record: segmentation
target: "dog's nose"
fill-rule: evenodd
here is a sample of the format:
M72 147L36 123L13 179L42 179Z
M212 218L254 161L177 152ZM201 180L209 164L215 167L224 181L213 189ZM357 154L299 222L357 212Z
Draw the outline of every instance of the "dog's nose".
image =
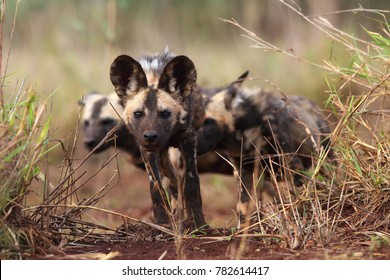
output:
M145 140L151 142L153 142L157 140L158 136L157 132L155 131L145 131L143 135Z

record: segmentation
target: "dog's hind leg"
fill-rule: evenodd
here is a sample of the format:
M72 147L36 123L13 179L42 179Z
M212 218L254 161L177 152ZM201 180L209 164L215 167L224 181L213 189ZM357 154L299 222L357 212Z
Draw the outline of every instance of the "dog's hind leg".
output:
M303 176L298 172L300 172L306 169L305 168L302 161L298 156L294 156L291 160L290 165L291 170L292 170L295 172L293 176L293 181L295 186L300 187L304 184L303 180Z
M239 196L240 200L237 206L238 213L239 211L240 224L244 223L250 214L251 210L250 211L251 195L253 187L253 165L247 166L242 166L240 169L239 165L238 160L234 160L236 168L235 172L235 176L236 176L239 182L240 188L240 192Z

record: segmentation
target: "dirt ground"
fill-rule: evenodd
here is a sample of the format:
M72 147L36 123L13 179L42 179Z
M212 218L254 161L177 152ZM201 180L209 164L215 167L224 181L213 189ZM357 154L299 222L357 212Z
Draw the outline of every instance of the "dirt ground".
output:
M247 241L244 250L240 252L240 241L208 241L196 239L192 239L184 241L184 252L183 259L212 260L245 259L251 260L262 259L278 260L299 259L390 259L390 249L373 252L368 252L367 248L351 248L344 246L337 249L332 249L314 248L303 250L291 250L286 248L282 248L278 245L265 245L264 243L254 240ZM122 244L101 244L98 248L99 252L107 253L116 251L119 253L114 259L177 259L178 255L175 251L175 245L171 242L146 242L141 242ZM76 249L69 249L70 254L78 251Z
M233 240L217 240L215 236L202 236L204 237L189 238L182 241L181 246L177 246L177 241L171 240L148 241L144 240L132 241L133 240L116 242L104 241L91 242L68 245L60 251L54 254L44 255L29 255L26 259L106 259L129 260L155 260L160 259L171 260L180 259L203 260L227 260L231 259L256 260L327 260L331 259L336 260L390 260L390 247L372 250L367 246L363 245L359 246L348 243L343 243L333 244L328 248L323 248L319 246L314 246L304 249L288 249L282 244L273 241L269 239L251 237L244 240L240 237Z
M237 226L237 218L236 203L238 195L236 180L231 176L221 176L213 174L202 174L200 177L204 211L206 219L213 230L199 236L189 236L180 242L171 238L148 238L150 228L144 228L141 239L136 234L131 237L117 238L80 238L70 241L65 239L58 241L59 247L52 252L24 255L28 259L83 259L106 258L135 260L136 259L213 259L217 260L240 259L274 259L278 260L297 259L390 259L390 245L373 249L368 237L355 242L351 239L341 240L324 248L319 245L308 242L305 249L291 249L280 239L270 236L252 235L248 237L238 237L231 239L229 230ZM87 182L78 195L78 201L86 199L107 183L119 167L121 177L113 180L113 188L104 195L95 206L146 221L151 221L152 214L147 175L143 171L129 165L123 157L119 157L118 162L111 163L96 176ZM83 215L83 219L92 223L99 224L111 229L111 233L120 228L124 221L121 217L103 212L88 210ZM86 170L88 174L92 174L115 151L111 150L109 152L93 156L83 167L80 173ZM40 196L38 191L31 194L38 201ZM131 227L143 227L133 223Z

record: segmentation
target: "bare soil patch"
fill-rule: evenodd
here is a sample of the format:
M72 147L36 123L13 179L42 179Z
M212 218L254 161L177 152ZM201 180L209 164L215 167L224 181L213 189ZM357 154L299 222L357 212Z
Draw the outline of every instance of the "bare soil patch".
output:
M35 255L25 256L29 259L82 259L107 258L119 260L155 260L159 259L174 260L179 258L194 260L226 260L233 259L256 260L306 260L310 259L315 260L338 259L343 260L347 259L390 260L390 246L374 250L364 245L356 245L351 242L335 244L328 248L323 248L319 246L314 246L310 248L300 249L295 250L287 248L279 242L270 241L269 239L251 237L245 240L238 238L229 241L228 238L216 240L216 236L201 237L187 238L182 241L182 250L179 254L177 243L173 240L144 240L132 241L134 240L116 242L106 241L85 242L66 246L63 250L56 253L44 256L42 255Z

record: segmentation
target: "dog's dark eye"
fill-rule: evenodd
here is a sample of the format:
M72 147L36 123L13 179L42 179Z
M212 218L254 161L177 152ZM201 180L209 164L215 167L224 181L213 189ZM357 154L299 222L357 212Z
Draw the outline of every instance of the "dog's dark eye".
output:
M161 112L161 117L165 119L167 119L171 117L171 112L167 110L165 110Z
M90 123L89 120L85 120L84 122L84 126L87 127L91 124Z
M143 116L143 112L141 111L135 111L134 113L134 117L137 119L141 118Z
M207 118L205 119L203 124L206 125L211 125L216 123L215 119L209 118Z
M114 125L115 125L115 120L113 119L105 119L101 121L101 124L105 126Z

